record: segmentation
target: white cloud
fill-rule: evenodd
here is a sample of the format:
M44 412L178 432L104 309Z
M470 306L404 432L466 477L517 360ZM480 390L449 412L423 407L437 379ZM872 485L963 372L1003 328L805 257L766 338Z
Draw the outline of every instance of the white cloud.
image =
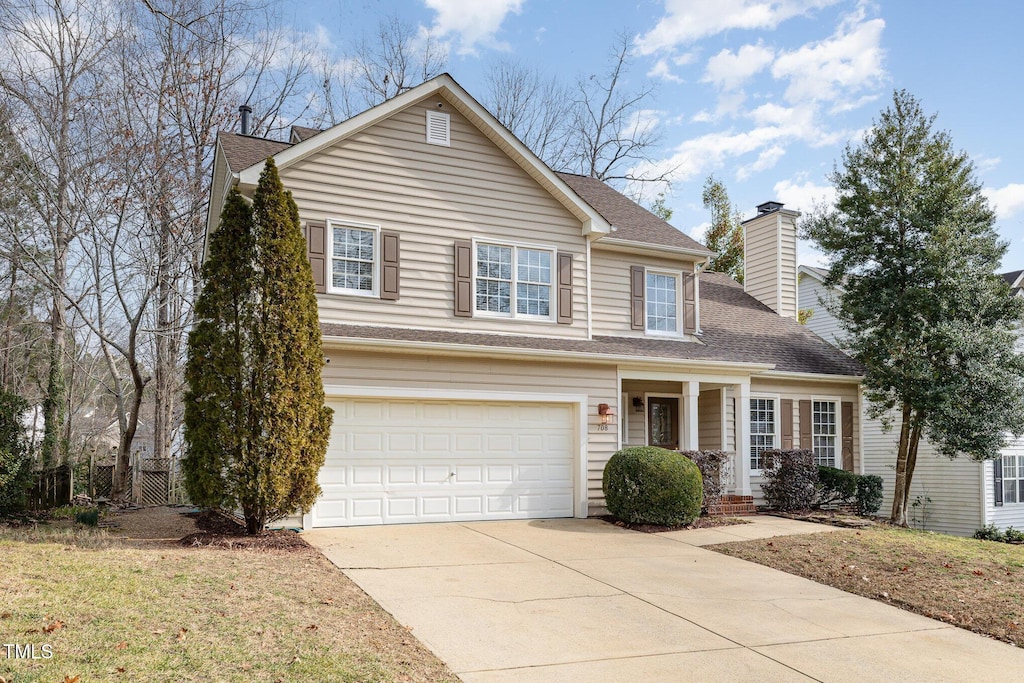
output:
M879 87L886 75L883 65L884 52L881 47L881 35L886 23L881 19L866 19L863 5L852 14L845 17L833 35L825 40L809 43L795 50L779 55L772 66L772 75L777 79L790 81L784 95L788 101L795 104L819 101L835 102L839 111L864 103L852 96Z
M507 45L494 38L508 14L520 14L524 0L491 0L484 2L477 0L423 0L428 8L438 13L431 31L440 37L456 34L458 38L457 54L476 54L477 45L498 49L508 49Z
M810 213L817 205L827 205L833 203L836 198L836 190L830 185L818 185L811 181L799 182L799 178L795 181L791 179L783 180L776 183L773 188L776 200L785 204L787 208L803 212L805 214Z
M735 53L727 49L723 50L708 60L705 73L701 81L714 83L721 90L736 90L749 79L772 63L774 56L774 51L761 45L756 45L744 45Z
M973 155L973 159L978 169L979 173L985 173L995 169L1001 162L1001 157L990 157L986 155L980 154L978 155Z
M1012 183L1000 188L985 188L981 191L993 206L1000 220L1004 220L1016 215L1018 211L1024 210L1024 184L1018 183Z
M636 43L639 54L648 55L660 51L672 49L731 29L770 30L787 19L808 13L812 10L833 4L839 0L719 0L715 2L684 0L665 0L666 13L649 32L637 38Z
M742 166L737 170L736 174L737 180L744 180L754 174L774 167L785 154L785 148L780 145L774 145L761 151L757 159L753 163Z
M648 71L646 75L651 78L659 78L671 82L680 83L684 82L681 78L671 73L671 71L667 59L660 59L655 62L653 67Z
M711 226L711 222L703 222L692 227L687 232L690 237L702 244L703 244L707 233Z

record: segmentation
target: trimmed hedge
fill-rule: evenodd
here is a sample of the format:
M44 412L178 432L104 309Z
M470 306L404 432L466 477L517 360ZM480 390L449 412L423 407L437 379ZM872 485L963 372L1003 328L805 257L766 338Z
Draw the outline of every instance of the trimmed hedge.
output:
M859 475L852 472L820 465L818 470L820 483L817 506L835 504L855 504L858 514L863 516L873 514L880 508L883 495L882 491L883 481L878 475Z
M609 460L603 473L603 488L607 507L610 513L629 523L679 526L691 523L700 515L703 493L701 472L693 461L681 453L660 448L647 446L626 448L617 452Z
M858 475L856 500L858 507L858 514L863 516L875 514L879 509L883 500L883 479L877 475Z
M713 507L719 504L725 491L725 487L722 482L722 465L731 456L723 450L698 450L696 451L681 451L683 455L694 461L701 473L703 489L702 513L706 513Z
M819 475L813 451L808 449L794 449L792 450L767 450L762 453L762 476L764 480L761 485L766 501L771 508L783 511L811 509L817 497L819 485Z

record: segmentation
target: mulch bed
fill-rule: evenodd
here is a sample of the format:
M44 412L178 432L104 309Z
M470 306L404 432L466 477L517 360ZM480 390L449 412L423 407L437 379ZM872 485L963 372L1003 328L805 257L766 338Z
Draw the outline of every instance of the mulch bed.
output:
M751 523L746 520L736 518L720 516L699 516L691 525L671 526L665 526L650 524L643 524L624 521L612 515L604 515L599 518L615 526L645 533L658 533L691 529L709 528Z
M200 531L185 536L178 541L180 545L191 547L215 547L228 549L269 550L291 552L302 552L311 551L311 547L295 532L283 530L265 531L256 535L247 535L244 526L230 516L214 511L208 510L186 515L194 518L196 526Z

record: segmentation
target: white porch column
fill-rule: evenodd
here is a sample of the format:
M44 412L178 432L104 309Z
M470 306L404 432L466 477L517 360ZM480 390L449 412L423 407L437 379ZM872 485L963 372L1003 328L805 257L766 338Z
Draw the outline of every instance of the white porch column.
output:
M683 382L684 404L684 441L682 445L684 450L699 450L698 400L700 383L696 381Z
M737 399L735 420L737 425L736 435L737 479L737 494L747 496L751 495L750 468L750 387L749 381L732 386Z

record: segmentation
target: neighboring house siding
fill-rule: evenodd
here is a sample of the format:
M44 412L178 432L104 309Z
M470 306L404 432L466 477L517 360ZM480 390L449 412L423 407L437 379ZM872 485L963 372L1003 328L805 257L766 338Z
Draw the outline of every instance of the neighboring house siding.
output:
M776 447L781 447L781 404L782 400L789 399L793 401L793 424L794 448L811 448L810 444L800 443L800 415L799 404L800 400L823 399L834 399L840 404L835 407L841 412L841 402L852 402L856 407L858 399L858 387L854 384L804 382L800 383L753 377L751 381L750 393L751 397L767 397L776 398ZM860 472L862 454L860 435L860 419L859 412L855 407L853 417L853 432L854 472ZM757 505L765 505L761 485L763 478L751 472L751 492ZM841 457L841 440L838 440L837 446ZM749 406L739 407L737 409L749 410Z
M826 309L825 304L831 299L828 291L820 281L808 275L801 275L799 286L799 310L812 310L813 313L806 323L807 328L830 343L838 346L837 340L843 334L838 320Z
M1007 503L998 507L994 503L993 463L989 461L984 463L985 493L984 498L988 522L994 524L1002 529L1012 526L1019 530L1024 529L1024 503ZM1008 447L1001 452L1006 455L1024 455L1024 439L1015 441Z
M645 336L645 331L631 329L631 295L630 270L632 266L641 266L650 269L678 272L692 272L693 266L692 262L609 251L594 247L591 258L593 335ZM677 316L683 316L682 302L678 301Z
M438 357L400 353L373 353L333 349L328 346L325 351L328 362L323 371L324 384L329 387L336 385L417 389L474 390L490 392L513 392L534 394L547 391L554 393L585 393L588 397L587 415L588 449L587 496L592 509L603 505L602 479L604 466L617 447L618 429L613 427L601 432L597 404L608 403L616 415L621 415L615 366L575 364L568 362L551 363L483 358Z
M958 535L970 535L982 525L982 512L979 498L981 494L981 465L965 456L952 460L938 454L927 439L921 438L908 504L908 514L911 525L919 528ZM891 513L895 483L896 456L900 435L900 420L894 412L892 430L883 433L881 420L867 418L864 429L865 453L865 473L882 476L884 499L878 514L888 517Z
M401 240L400 298L395 302L351 295L319 294L320 319L327 322L424 327L581 338L587 336L586 281L586 246L580 221L451 107L444 109L451 114L451 148L425 143L425 111L435 110L433 97L426 105L416 105L282 170L282 180L293 193L303 220L339 219L370 224L399 233ZM454 317L454 241L474 238L539 245L573 254L573 324L562 324L517 320ZM557 283L553 283L552 304L557 298Z

